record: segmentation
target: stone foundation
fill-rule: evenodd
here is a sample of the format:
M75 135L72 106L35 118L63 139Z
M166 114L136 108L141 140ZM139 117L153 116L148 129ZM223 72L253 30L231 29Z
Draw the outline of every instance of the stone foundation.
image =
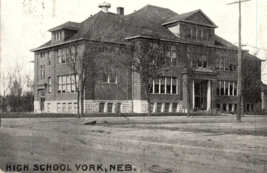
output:
M133 112L132 105L132 101L124 100L89 100L85 100L85 113L116 113L117 111L123 113L131 113ZM103 108L101 106L102 104ZM102 109L104 110L101 110Z

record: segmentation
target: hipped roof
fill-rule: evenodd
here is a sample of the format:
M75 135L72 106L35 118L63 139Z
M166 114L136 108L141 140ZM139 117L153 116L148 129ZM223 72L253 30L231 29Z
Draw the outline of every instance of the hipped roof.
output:
M162 25L162 24L175 19L184 19L200 11L198 10L183 14L178 14L167 8L163 8L150 5L148 5L131 14L127 15L120 15L113 13L105 13L101 11L90 17L80 23L71 22L67 22L54 28L50 29L50 31L54 31L61 28L71 28L77 30L75 34L64 42L68 42L73 40L86 39L106 42L121 43L125 43L127 38L135 37L137 36L156 37L162 39L176 42L178 39L169 29ZM226 46L225 47L237 49L238 48L220 37L215 36L215 40L216 40ZM57 44L52 44L51 40L48 42L33 50L34 51L49 47L59 45Z

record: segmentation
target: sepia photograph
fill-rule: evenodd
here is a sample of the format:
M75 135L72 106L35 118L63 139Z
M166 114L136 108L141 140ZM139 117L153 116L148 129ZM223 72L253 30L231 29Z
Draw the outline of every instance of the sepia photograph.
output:
M0 65L0 173L72 173L99 172L159 173L267 173L267 0L134 0L1 0Z

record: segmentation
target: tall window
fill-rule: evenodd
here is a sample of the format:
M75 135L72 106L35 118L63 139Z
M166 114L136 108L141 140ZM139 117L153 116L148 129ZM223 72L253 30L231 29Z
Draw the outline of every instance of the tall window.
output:
M217 95L228 96L236 96L237 94L237 83L234 81L219 81L219 84L217 88Z
M178 81L176 77L162 77L159 79L154 79L153 81L152 88L154 89L150 90L150 93L155 94L178 94Z
M66 62L70 62L70 49L68 48L66 48Z
M177 54L176 51L168 51L167 56L167 65L176 66L177 64L177 56L176 58Z
M45 65L41 65L40 67L41 71L41 76L40 77L41 79L45 79Z
M224 70L224 62L225 52L224 51L220 51L220 70Z
M75 80L74 75L71 75L70 79L71 83L71 92L74 92L75 90ZM77 81L78 81L78 80L77 79Z
M60 49L58 49L57 55L58 59L58 63L62 63L62 50Z
M50 95L51 91L51 77L48 77L48 92Z
M67 77L66 75L66 91L67 93L71 92L71 78L70 80L71 76L72 75L68 75Z
M62 63L65 63L66 61L66 49L64 49L66 48L62 49Z
M196 26L192 26L191 31L191 35L193 39L196 39Z
M51 64L52 50L51 52L50 50L48 57L48 65L52 65Z
M78 58L75 56L76 51L74 46L72 46L71 49L71 60L74 61Z
M65 93L66 91L66 76L62 76L62 93Z
M202 40L202 29L199 27L197 27L197 38L198 40Z
M58 93L61 93L62 91L62 76L58 76Z

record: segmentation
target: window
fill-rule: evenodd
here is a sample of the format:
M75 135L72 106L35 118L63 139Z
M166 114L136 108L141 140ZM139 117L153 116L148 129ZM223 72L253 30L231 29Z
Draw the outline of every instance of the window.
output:
M192 26L191 29L191 34L193 39L196 39L196 26Z
M51 77L48 77L48 92L50 95L51 91Z
M190 28L192 27L188 26L184 26L184 28L183 28L185 32L185 38L191 38L191 29Z
M66 48L66 62L70 62L70 49L68 48Z
M165 112L169 112L170 104L171 103L165 103Z
M66 92L69 93L71 92L71 78L70 80L71 76L72 75L68 75L67 77L66 75Z
M104 73L103 76L103 82L108 82L108 74Z
M202 29L199 27L197 27L197 38L198 40L202 40Z
M178 84L178 81L176 77L173 77L172 80L172 89L171 93L174 94L178 94L177 88Z
M40 53L40 58L45 58L45 52L41 52L43 53Z
M47 112L50 112L50 103L47 103Z
M110 79L110 83L116 83L117 81L117 76L115 74L111 74L109 75Z
M171 77L167 77L166 80L166 93L169 94L171 93L171 85L172 87L171 82Z
M173 112L177 112L178 103L173 103Z
M162 107L162 103L157 103L157 112L161 112Z
M71 49L71 61L75 61L77 57L75 55L76 51L74 46L72 46Z
M233 93L233 83L235 82L229 82L230 86L229 91L229 93L232 97Z
M216 57L216 70L219 70L220 68L220 57Z
M222 95L229 96L235 96L237 95L236 90L236 82L230 81L219 81L219 84L217 88L217 95L221 95L224 96Z
M66 49L62 49L62 63L65 63L66 61Z
M58 63L62 63L62 50L60 49L59 48L57 52L58 54L57 55L58 59Z
M154 90L154 93L159 93L159 79L155 79L153 80L154 82L154 88L153 86Z
M57 112L61 112L61 103L57 103Z
M51 64L52 50L51 52L50 50L48 57L48 65L52 65Z
M62 103L62 112L66 112L66 103Z
M225 60L224 65L224 70L227 71L228 71L229 65L229 58L227 54L225 54L224 62Z
M40 66L41 70L41 79L45 79L45 65L42 65Z
M77 112L78 108L76 101L74 104L74 111Z
M228 81L225 81L225 95L229 95L228 92Z
M58 93L61 93L62 89L62 76L58 76Z
M102 77L104 78L102 78L103 82L108 83L117 83L117 75L113 74L108 74L104 73Z
M66 76L62 76L62 93L65 93L66 91Z
M205 28L203 28L203 40L206 40L204 41L208 40L207 35L207 29Z
M160 93L165 93L165 77L162 77L160 80Z
M121 103L117 103L116 106L116 113L120 113L121 111Z
M176 66L177 64L177 59L176 55L177 55L176 51L168 51L167 56L167 65Z
M223 52L221 52L220 55L220 70L224 70L224 57L225 53Z
M72 103L68 103L68 112L72 112Z
M102 113L104 112L104 109L105 103L99 103L99 112Z
M234 82L234 95L237 95L237 82Z
M71 88L71 92L73 92L77 89L75 89L75 76L74 75L70 75ZM78 78L76 78L77 82L78 80ZM78 76L78 75L77 74L77 76Z
M59 41L63 40L63 31L56 31L58 32L54 32L53 37L54 42L55 41Z
M224 88L225 84L224 86L224 81L221 81L221 91L220 95L224 95Z
M113 103L108 103L108 112L111 113L112 111Z
M176 77L162 77L159 79L155 79L153 80L153 84L151 84L153 89L149 91L151 92L149 93L156 94L178 94L178 88L177 90L178 82L178 81Z

